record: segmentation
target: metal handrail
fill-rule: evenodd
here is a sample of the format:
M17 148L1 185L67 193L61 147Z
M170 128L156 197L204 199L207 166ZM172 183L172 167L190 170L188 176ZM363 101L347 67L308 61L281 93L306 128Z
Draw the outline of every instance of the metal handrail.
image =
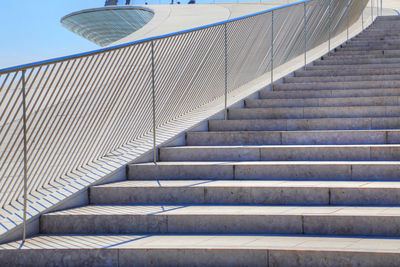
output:
M282 9L288 7L296 5L303 3L313 1L311 0L302 0L297 2L292 3L282 6L278 7L274 7L266 10L251 14L242 16L235 18L201 26L184 30L157 36L142 39L122 44L112 46L104 48L94 50L86 52L78 53L72 55L50 59L42 61L32 62L34 63L23 64L7 68L0 69L0 74L3 74L16 71L35 67L39 67L44 65L57 63L63 61L85 57L103 53L127 47L137 44L149 42L167 38L173 36L181 35L187 33L197 31L216 26L252 17L270 12L274 10Z
M26 236L26 223L29 218L44 211L56 202L69 196L99 179L116 166L122 166L143 152L153 149L153 161L157 163L157 145L192 125L193 117L206 118L219 109L224 109L226 118L231 93L241 86L265 74L270 73L270 83L274 83L274 69L286 62L304 54L304 68L307 64L307 51L327 41L330 53L331 39L350 27L350 17L353 24L361 15L364 28L364 10L367 0L336 1L332 0L305 0L253 14L187 30L69 56L12 67L0 70L0 204L4 212L3 217L17 225L23 223L23 240Z

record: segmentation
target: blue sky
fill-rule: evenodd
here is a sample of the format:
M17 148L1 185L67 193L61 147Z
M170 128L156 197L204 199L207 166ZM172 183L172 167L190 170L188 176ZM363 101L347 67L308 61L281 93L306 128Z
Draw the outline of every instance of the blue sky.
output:
M104 6L104 0L0 0L0 68L3 68L26 63L55 57L67 55L99 48L96 44L92 43L81 37L72 33L63 27L60 22L61 17L75 11L78 11L83 9Z
M0 0L0 69L4 68L51 58L59 57L100 48L100 47L77 35L64 28L60 23L60 19L67 14L84 9L100 7L104 6L105 0ZM149 4L156 3L168 3L172 0L148 0ZM143 4L146 0L132 0L131 4ZM214 2L214 0L197 0L196 3L206 3ZM217 2L235 2L235 0L217 0ZM189 0L181 0L180 3L187 3ZM252 0L240 0L241 2Z

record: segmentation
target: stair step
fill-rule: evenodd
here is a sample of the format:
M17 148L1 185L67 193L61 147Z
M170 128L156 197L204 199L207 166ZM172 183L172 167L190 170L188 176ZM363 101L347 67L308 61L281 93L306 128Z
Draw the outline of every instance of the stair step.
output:
M400 130L331 130L329 131L232 131L198 132L191 132L187 133L187 145L192 146L227 145L329 145L364 144L396 144L400 143Z
M284 83L308 83L329 82L344 82L361 81L365 82L366 81L391 81L400 80L400 75L396 74L397 75L359 75L337 76L307 77L290 77L284 78Z
M228 161L223 161L219 162L160 162L156 164L152 163L132 164L128 166L128 179L138 180L167 179L212 179L216 180L229 179L251 180L266 179L295 179L318 180L400 180L400 162L396 161L257 161L259 162L249 161L234 162Z
M376 40L352 40L349 42L345 44L342 44L342 47L346 47L351 46L349 47L358 46L362 47L369 46L377 46L381 45L386 46L399 46L400 44L400 40L396 38L396 39L376 38L374 39Z
M372 88L370 89L383 88L400 88L400 80L388 80L390 81L383 80L385 81L356 81L334 82L320 82L300 83L273 84L274 91L293 90L330 90L351 89L367 89Z
M378 45L374 45L366 46L368 45L362 46L356 46L348 45L344 47L338 48L336 48L336 51L342 50L347 51L359 51L378 50L400 50L400 45L387 45L382 44Z
M361 54L357 55L357 59L386 59L390 58L392 59L396 59L400 58L400 55L391 53L386 54L380 53L382 54ZM327 60L331 60L335 61L346 60L354 59L355 55L353 54L354 55L339 54L335 53L328 56L324 56L320 58L324 61Z
M370 97L393 96L400 96L400 88L389 88L375 89L352 89L320 90L290 90L276 91L260 90L259 95L260 99L282 99L289 98L293 99L306 98L333 98L340 97L338 98L349 97Z
M164 162L169 161L221 161L225 160L232 161L321 161L347 161L354 160L369 161L367 160L377 161L381 160L386 161L400 160L400 145L309 145L299 146L293 145L289 146L281 145L271 145L269 146L196 146L168 147L160 149L160 160Z
M26 266L26 263L34 263L39 266L130 266L133 262L139 266L201 266L205 267L218 266L266 266L287 267L312 266L396 266L400 260L400 254L396 248L400 246L400 239L357 237L329 237L297 235L136 235L45 235L27 239L21 250L21 240L1 245L0 256L2 260L2 266Z
M350 71L344 70L312 70L314 71L308 70L296 71L294 74L295 77L334 77L347 76L345 77L353 76L357 77L358 75L367 76L369 75L374 76L378 76L382 75L384 76L399 75L400 73L400 68L389 69L387 68L382 68L378 69L355 69L349 72Z
M348 50L350 51L342 50L336 50L335 52L331 53L332 56L341 55L339 56L347 55L351 56L351 55L355 56L362 55L381 55L385 54L386 51L384 50L376 50L360 51L356 51ZM396 50L390 50L393 51L398 51Z
M378 207L316 206L284 206L216 205L114 205L88 206L50 213L41 216L40 230L42 234L131 234L135 233L148 234L205 234L209 233L228 234L285 234L375 236L400 236L400 207Z
M178 180L141 181L132 180L90 187L90 204L97 204L212 204L225 205L223 204L274 205L355 205L361 206L370 205L398 205L400 201L400 182L352 181L305 181L271 180Z
M376 117L378 118L369 118L335 118L301 119L279 119L259 120L261 119L253 120L209 120L209 130L212 131L290 131L323 130L359 130L400 129L400 120L398 117L386 118Z
M326 65L319 65L307 66L307 70L347 70L351 71L355 69L357 70L362 69L373 69L394 68L400 68L400 64L396 63L389 63L385 64L342 64L338 65L334 64ZM322 62L323 60L319 61L317 62Z
M282 119L305 118L352 118L369 117L367 118L376 117L400 117L400 106L346 106L344 107L305 107L273 108L245 108L229 109L228 115L230 120L240 119L238 120L255 119Z
M315 61L314 64L315 66L324 65L345 65L366 64L398 64L400 63L400 59L398 58L361 58L355 57L357 58L352 57L354 58L343 59L339 59L333 58L330 60L323 60Z
M382 97L363 97L329 98L306 98L271 99L267 99L245 100L245 108L258 108L281 107L315 107L356 106L382 106L399 105L400 103L399 96L384 96Z

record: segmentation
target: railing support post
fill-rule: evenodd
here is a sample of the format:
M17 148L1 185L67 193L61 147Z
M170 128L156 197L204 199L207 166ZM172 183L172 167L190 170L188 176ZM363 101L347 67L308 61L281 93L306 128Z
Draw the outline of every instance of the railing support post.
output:
M347 12L347 43L349 40L349 29L350 25L349 12L350 4L350 0L348 0L347 3L347 10L346 8Z
M224 78L225 92L224 90L225 100L224 98L225 104L224 119L227 120L228 116L228 109L227 111L228 101L228 68L227 64L228 59L227 50L227 25L225 22L224 27Z
M381 16L383 16L383 0L381 0Z
M24 189L23 214L23 235L22 239L24 243L26 239L27 217L27 127L26 123L27 125L26 119L27 121L26 108L26 85L25 76L26 70L22 70L22 78L21 76L22 84L22 94L23 116L23 151L24 157L23 155L24 162L23 173L24 177L23 178Z
M375 1L371 0L370 2L371 6L371 24L373 21L373 2Z
M304 68L306 71L307 61L307 15L306 2L304 2Z
M274 11L272 11L271 14L271 90L274 82L273 74L274 66Z
M362 26L362 30L364 30L364 10L363 6L364 8L363 4L363 0L359 0L361 1L361 12Z
M330 55L331 47L331 0L329 0L329 30L328 32L329 36L328 40L329 38L328 43L328 55Z
M155 91L155 73L154 54L154 43L155 42L151 41L151 60L152 84L152 110L153 116L152 120L153 124L153 162L156 163L157 161L157 157L156 138L156 114Z

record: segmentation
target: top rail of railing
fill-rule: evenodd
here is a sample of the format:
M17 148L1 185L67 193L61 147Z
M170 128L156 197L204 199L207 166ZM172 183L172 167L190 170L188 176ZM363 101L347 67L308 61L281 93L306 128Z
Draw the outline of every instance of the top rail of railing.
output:
M281 9L311 1L312 0L302 0L297 2L292 3L281 6L270 8L266 10L242 16L218 22L197 27L184 30L161 35L138 40L122 44L99 49L89 51L56 58L24 64L19 65L6 68L0 69L0 74L4 74L19 71L26 69L37 67L49 64L52 64L68 60L81 58L83 57L90 56L116 50L137 44L144 43L166 38L200 30L236 21L263 14L276 10Z

